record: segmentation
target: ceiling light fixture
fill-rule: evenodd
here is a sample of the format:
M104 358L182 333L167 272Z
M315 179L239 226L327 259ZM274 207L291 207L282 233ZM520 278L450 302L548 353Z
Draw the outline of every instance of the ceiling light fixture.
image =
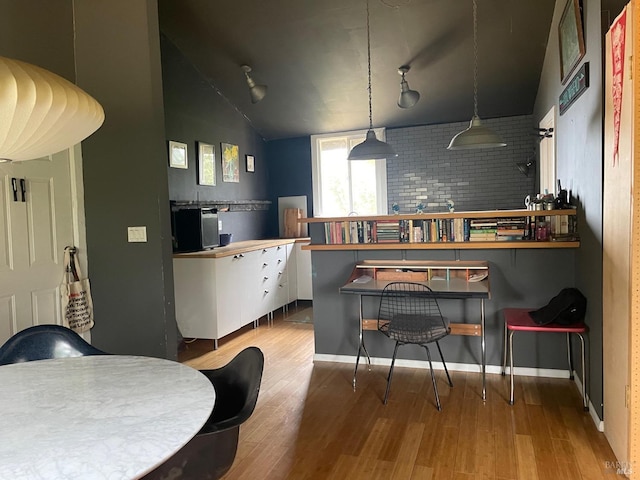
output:
M469 127L463 131L454 136L447 148L451 150L485 148L502 147L507 146L501 137L488 128L483 125L478 114L477 86L478 68L478 53L477 30L477 5L476 0L473 0L473 30L474 52L474 68L473 75L474 87L474 114Z
M398 73L402 76L401 85L401 92L397 103L400 108L406 109L411 108L419 101L420 95L419 91L411 90L405 78L405 74L409 72L410 66L404 65L398 68Z
M378 140L373 129L372 114L372 100L371 77L371 57L370 34L369 5L369 1L367 0L366 4L367 22L367 48L368 70L368 88L369 110L369 129L367 132L365 141L355 146L349 153L348 160L370 160L397 157L397 153L386 143Z
M104 120L104 110L96 100L71 82L40 67L0 56L0 146L0 158L3 162L10 161L21 161L41 158L64 150L80 142L93 133L101 126Z
M265 96L267 92L268 87L265 85L257 85L249 74L252 70L251 66L246 65L242 65L241 67L245 74L247 82L249 89L251 101L253 104L257 103L262 100Z

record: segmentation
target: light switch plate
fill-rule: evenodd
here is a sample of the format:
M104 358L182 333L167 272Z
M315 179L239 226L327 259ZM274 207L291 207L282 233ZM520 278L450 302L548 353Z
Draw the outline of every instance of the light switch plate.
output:
M146 226L137 226L133 227L128 227L128 242L133 243L147 242Z

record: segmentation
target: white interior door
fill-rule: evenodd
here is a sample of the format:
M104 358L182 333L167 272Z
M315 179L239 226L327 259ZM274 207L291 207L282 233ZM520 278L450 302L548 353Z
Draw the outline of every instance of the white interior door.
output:
M0 164L0 343L4 342L13 334L32 325L53 323L61 324L60 294L59 287L63 273L63 252L65 245L74 245L74 221L72 179L69 150L47 158L22 162ZM17 196L15 200L12 179L16 179ZM21 180L24 185L24 194L21 184Z

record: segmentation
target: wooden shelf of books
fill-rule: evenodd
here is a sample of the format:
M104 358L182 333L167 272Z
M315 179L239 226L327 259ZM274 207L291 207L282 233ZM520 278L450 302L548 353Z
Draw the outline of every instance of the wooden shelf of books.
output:
M324 243L320 243L312 236L315 242L303 248L314 250L418 249L473 249L550 248L576 248L580 246L575 209L556 210L514 210L405 214L376 216L320 217L299 219L300 223L322 223L324 228Z

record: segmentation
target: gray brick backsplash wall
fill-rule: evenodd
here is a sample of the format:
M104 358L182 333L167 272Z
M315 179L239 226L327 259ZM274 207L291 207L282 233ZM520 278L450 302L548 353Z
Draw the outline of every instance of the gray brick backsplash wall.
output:
M535 166L531 168L528 177L518 170L516 163L526 163L528 158L537 153L537 138L532 116L521 116L484 120L484 124L500 135L508 143L506 147L498 148L450 151L446 149L453 136L468 127L468 122L387 129L386 140L398 154L397 158L387 159L387 189L389 214L392 213L391 204L398 203L401 213L415 213L417 204L423 203L425 212L438 212L447 211L447 200L453 200L455 211L464 211L524 208L524 196L535 193L537 173Z

